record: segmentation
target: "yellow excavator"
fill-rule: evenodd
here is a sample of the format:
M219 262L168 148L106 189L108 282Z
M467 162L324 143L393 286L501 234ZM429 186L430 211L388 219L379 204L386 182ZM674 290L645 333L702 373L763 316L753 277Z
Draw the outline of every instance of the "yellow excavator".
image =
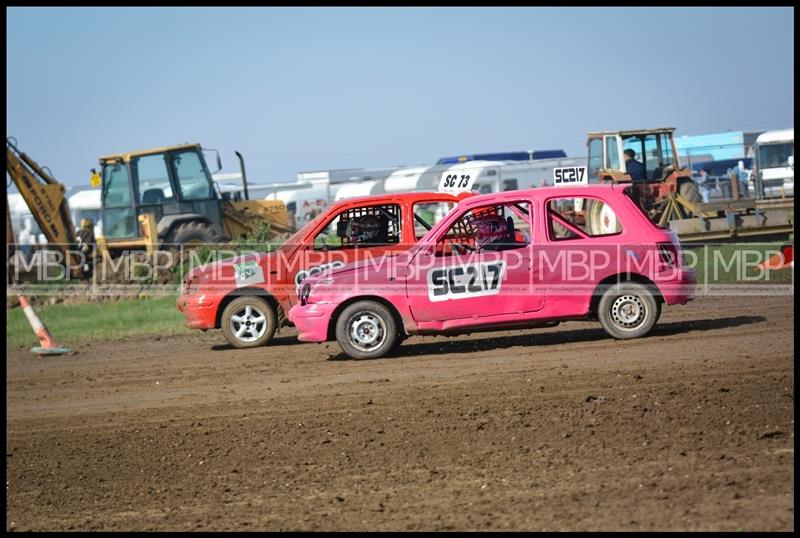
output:
M7 172L16 186L45 236L50 247L62 252L71 277L84 279L91 276L95 258L124 250L149 250L167 249L173 246L192 246L225 242L245 236L263 224L267 224L272 235L293 231L289 214L283 202L267 200L249 200L243 157L237 152L242 173L244 198L221 193L213 181L204 157L201 144L185 144L100 157L101 173L93 171L94 178L100 180L101 190L103 236L94 238L94 223L88 219L82 220L80 229L76 230L71 218L66 198L64 185L55 180L50 172L17 148L16 139L7 138ZM7 221L7 244L13 244L14 236L9 214ZM217 169L221 169L221 161L217 152Z
M25 153L19 151L13 138L7 138L7 172L27 205L47 240L50 247L62 253L64 262L72 278L88 278L92 272L93 223L89 220L83 222L80 230L76 231L71 218L65 194L65 186L54 179L48 169L42 167ZM13 249L15 239L7 200L7 249ZM14 254L7 251L7 256Z

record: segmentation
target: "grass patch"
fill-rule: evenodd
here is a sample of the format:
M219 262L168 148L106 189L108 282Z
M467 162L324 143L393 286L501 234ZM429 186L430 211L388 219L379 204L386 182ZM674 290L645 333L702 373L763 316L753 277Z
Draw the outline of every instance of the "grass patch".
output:
M127 299L103 303L63 304L35 306L36 312L59 344L72 345L83 342L114 339L126 336L149 334L168 335L189 334L193 331L185 327L183 315L176 308L176 296L163 298ZM7 309L7 349L36 346L39 342L21 308Z
M755 266L764 261L777 252L783 243L769 242L771 243L749 243L710 244L706 245L682 245L685 262L696 271L698 284L786 284L793 282L793 273L792 269L768 270L761 270Z

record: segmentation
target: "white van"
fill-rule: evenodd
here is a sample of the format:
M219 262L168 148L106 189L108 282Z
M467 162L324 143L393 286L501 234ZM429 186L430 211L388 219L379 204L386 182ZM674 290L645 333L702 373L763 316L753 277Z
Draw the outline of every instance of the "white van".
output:
M95 237L102 235L102 215L101 190L96 188L77 191L68 197L68 205L70 210L72 221L77 231L80 227L80 223L82 219L91 219L94 224L94 229Z
M757 137L755 145L756 154L755 169L750 181L754 184L755 192L760 193L764 197L793 197L794 173L793 169L794 149L794 133L793 128L769 131L763 133Z

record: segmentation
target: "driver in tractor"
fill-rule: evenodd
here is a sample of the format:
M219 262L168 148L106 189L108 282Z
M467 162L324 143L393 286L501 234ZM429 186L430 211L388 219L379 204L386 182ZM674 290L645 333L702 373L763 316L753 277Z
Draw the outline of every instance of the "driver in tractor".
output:
M629 148L624 151L624 158L627 172L633 181L646 179L644 165L635 159L636 154L634 150Z

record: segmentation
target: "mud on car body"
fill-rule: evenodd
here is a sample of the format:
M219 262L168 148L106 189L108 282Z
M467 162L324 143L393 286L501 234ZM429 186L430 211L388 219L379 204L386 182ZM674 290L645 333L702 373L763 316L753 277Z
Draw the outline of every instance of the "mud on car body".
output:
M425 333L452 333L545 325L572 319L598 319L608 334L621 339L645 336L658 320L662 305L682 304L694 298L695 273L682 265L682 250L675 234L652 223L630 196L630 185L595 185L533 189L470 197L464 201L408 251L379 260L350 264L307 279L300 288L299 303L288 313L302 341L319 342L336 339L347 354L355 358L376 358L391 352L407 335Z
M281 325L290 324L285 314L297 301L297 288L305 278L348 263L409 248L469 193L417 192L405 194L390 194L348 199L334 205L310 222L274 251L248 254L194 268L184 278L182 292L177 301L177 308L183 313L187 327L203 330L221 328L228 342L238 348L254 347L266 344Z

